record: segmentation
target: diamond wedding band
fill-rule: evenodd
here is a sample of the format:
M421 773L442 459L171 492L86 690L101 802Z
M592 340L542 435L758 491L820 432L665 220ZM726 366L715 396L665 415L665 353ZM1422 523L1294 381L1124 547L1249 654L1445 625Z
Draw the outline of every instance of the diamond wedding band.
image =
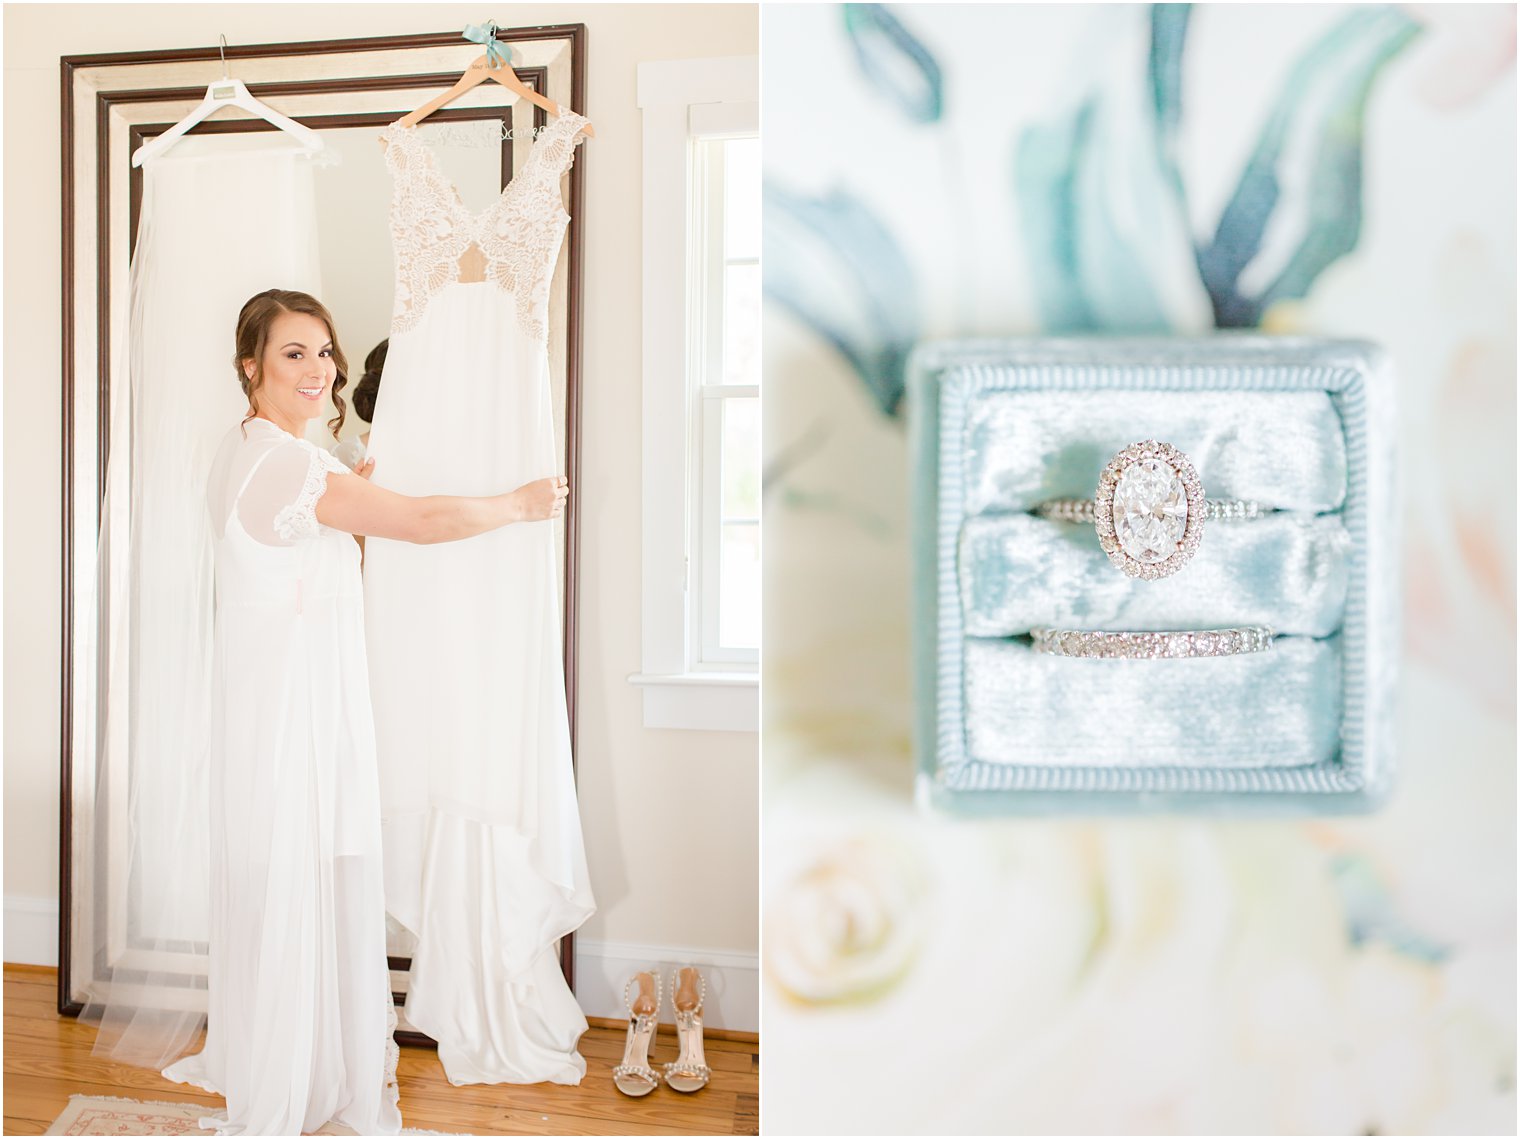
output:
M1099 659L1174 659L1229 656L1269 650L1273 641L1273 630L1266 626L1245 626L1210 630L1155 632L1120 632L1065 630L1034 628L1030 633L1035 651L1058 656Z
M1035 512L1042 517L1053 520L1093 525L1095 520L1096 504L1093 499L1056 499L1039 505ZM1206 499L1204 511L1206 520L1254 520L1266 512L1259 504L1251 501Z
M1258 518L1265 510L1255 502L1239 500L1206 500L1195 468L1184 453L1168 444L1152 440L1133 444L1118 453L1104 468L1093 500L1058 499L1040 505L1034 512L1047 519L1096 525L1100 545L1111 561L1130 576L1149 580L1171 575L1188 562L1198 547L1205 520L1246 520Z

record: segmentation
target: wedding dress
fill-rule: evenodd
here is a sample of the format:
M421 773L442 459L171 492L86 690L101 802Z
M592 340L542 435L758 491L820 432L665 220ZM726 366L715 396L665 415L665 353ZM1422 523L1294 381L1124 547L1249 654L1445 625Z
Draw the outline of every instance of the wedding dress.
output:
M440 1062L452 1083L578 1083L586 1070L576 1042L588 1025L559 968L555 943L593 912L572 771L564 684L553 522L517 523L464 540L423 546L368 537L364 573L366 623L380 769L387 908L413 942L404 1011L409 1024L438 1041ZM565 111L542 131L512 182L482 212L468 211L414 128L393 124L380 132L394 184L391 220L396 266L395 304L382 393L377 402L368 447L374 483L409 495L493 495L556 473L546 329L551 277L568 220L559 189L585 118Z
M230 429L213 461L206 493L216 538L216 618L211 687L213 733L210 772L211 953L209 1022L204 1048L165 1069L164 1076L225 1095L227 1112L200 1121L227 1134L295 1135L336 1119L361 1134L398 1134L396 1019L385 953L378 784L366 665L358 549L352 535L318 524L314 510L331 474L349 473L331 454L260 417Z

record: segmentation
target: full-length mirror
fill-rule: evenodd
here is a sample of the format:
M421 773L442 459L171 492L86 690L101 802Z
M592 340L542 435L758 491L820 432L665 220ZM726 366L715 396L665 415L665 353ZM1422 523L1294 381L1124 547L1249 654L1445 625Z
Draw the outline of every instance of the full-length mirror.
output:
M188 404L178 393L209 391L232 428L247 407L232 361L239 305L264 288L300 290L324 304L348 364L345 386L327 388L302 437L378 485L410 496L499 494L492 457L541 449L540 464L520 480L564 473L573 491L561 512L542 518L552 536L539 561L515 547L369 537L361 548L386 850L386 937L401 1040L419 1038L406 1009L431 900L460 872L511 877L498 896L517 904L559 906L538 928L545 960L573 983L573 930L590 906L577 907L580 835L557 834L531 808L572 820L576 674L580 278L585 150L574 111L584 107L584 30L570 26L497 31L521 83L567 113L553 114L498 83L483 82L411 127L392 124L450 87L482 51L454 33L229 49L141 53L65 60L65 563L62 883L59 987L61 1011L124 1001L135 986L187 1014L205 1010L208 961L206 913L162 902L162 883L179 876L187 893L202 889L195 864L144 843L146 791L191 783L150 759L152 725L185 696L159 666L174 647L159 635L188 597L145 569L154 531L155 442ZM163 154L182 171L176 198L131 156L191 113L206 93L213 60L323 141L286 183L262 193L234 165L292 151L291 136L250 116L207 117ZM556 739L564 732L564 786L542 773L506 778L493 758L527 736ZM500 660L524 643L539 645L554 660L552 691L514 683ZM433 936L432 959L452 940L494 936L490 908L475 906ZM417 746L393 720L399 706L426 710L427 746ZM177 374L174 352L199 335L213 346ZM434 752L452 750L471 759L439 778ZM513 968L526 969L535 949L512 945ZM335 437L334 391L347 407ZM167 394L155 405L143 374ZM190 265L177 283L155 279ZM164 814L176 828L194 812ZM286 266L259 278L254 264ZM435 467L455 472L431 484Z

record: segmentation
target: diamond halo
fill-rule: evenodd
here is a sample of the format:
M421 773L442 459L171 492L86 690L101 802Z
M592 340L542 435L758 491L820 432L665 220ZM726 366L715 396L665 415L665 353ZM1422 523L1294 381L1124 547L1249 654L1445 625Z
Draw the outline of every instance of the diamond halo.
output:
M1094 522L1101 547L1110 560L1131 577L1152 580L1174 574L1191 559L1200 542L1207 510L1203 488L1193 465L1185 454L1169 444L1149 439L1123 448L1101 472L1094 502ZM1125 492L1116 508L1116 495Z

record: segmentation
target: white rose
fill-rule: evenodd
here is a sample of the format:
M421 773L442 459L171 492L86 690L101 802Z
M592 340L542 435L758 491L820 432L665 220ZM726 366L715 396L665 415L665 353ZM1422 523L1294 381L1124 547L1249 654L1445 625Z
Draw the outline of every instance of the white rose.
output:
M911 967L923 939L922 907L927 894L923 871L905 847L864 836L822 851L810 865L772 897L768 907L765 944L767 967L774 982L789 996L808 1003L824 1003L874 997L890 989Z

